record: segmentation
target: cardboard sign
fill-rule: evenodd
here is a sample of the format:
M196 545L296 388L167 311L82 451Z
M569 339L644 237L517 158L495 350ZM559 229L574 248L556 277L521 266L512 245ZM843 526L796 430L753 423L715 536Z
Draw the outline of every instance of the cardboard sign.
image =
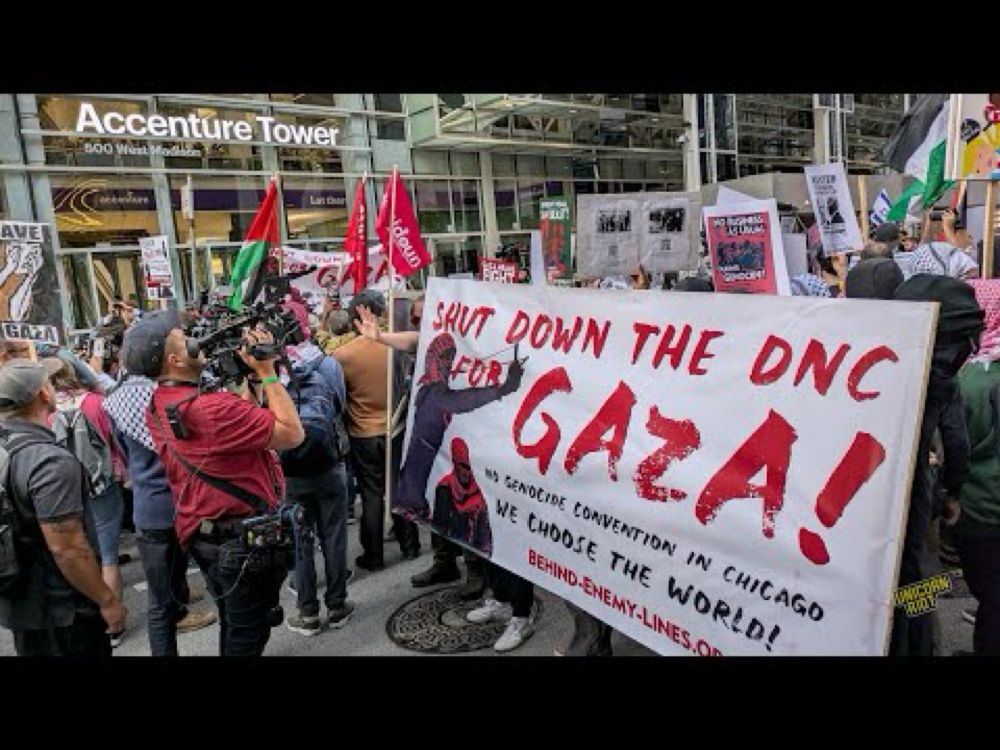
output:
M175 298L173 273L169 256L168 240L166 236L161 235L139 239L146 292L147 298L152 300L171 299Z
M717 292L731 292L790 295L790 289L775 200L768 200L709 207L703 209L709 253L712 261L713 282Z
M544 264L547 274L554 278L572 278L572 265L570 240L572 227L569 200L565 198L553 198L540 201L540 235L542 244Z
M64 341L63 324L50 228L47 224L0 221L0 322L7 324L20 323L32 325L36 332L56 330L58 343ZM50 333L45 333L41 339L29 339L48 343Z
M854 252L863 249L864 243L854 209L843 164L837 162L829 164L804 166L804 172L811 203L825 254L829 256Z
M399 482L393 496L393 512L427 523L438 532L566 599L660 653L686 655L876 655L886 649L916 445L936 307L931 303L582 289L485 284L432 278L428 287ZM523 363L523 375L511 368L515 359Z
M516 283L518 272L518 266L516 262L485 258L481 258L481 280L486 281L505 283Z

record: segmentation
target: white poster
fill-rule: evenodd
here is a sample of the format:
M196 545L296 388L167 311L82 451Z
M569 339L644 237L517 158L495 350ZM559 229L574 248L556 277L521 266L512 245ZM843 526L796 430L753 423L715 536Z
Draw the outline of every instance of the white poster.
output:
M879 655L886 649L918 429L919 404L926 379L935 305L928 303L718 294L664 294L491 284L433 278L429 282L400 477L393 499L393 512L430 524L439 532L577 605L659 653L679 655Z
M755 197L720 185L717 192L716 203L715 205L720 206L758 200Z
M533 230L530 233L530 268L531 284L537 286L542 286L546 285L547 280L542 247L541 234L540 230Z
M950 99L949 120L946 161L946 178L969 180L1000 180L1000 94L953 94Z
M582 194L577 196L577 276L583 278L601 278L611 275L630 275L638 272L640 236L640 202L638 194L623 195L619 194L595 195Z
M698 258L701 202L699 193L641 193L640 214L642 221L640 240L639 263L648 273L667 273L696 268Z
M282 246L285 273L295 275L310 268L315 269L291 280L292 287L297 289L312 312L321 314L325 298L335 292L342 294L342 300L354 295L353 281L350 277L344 278L350 259L344 251L332 252L312 251ZM368 285L376 289L382 278L387 272L387 266L379 244L368 249ZM344 283L340 284L342 278Z
M168 237L162 235L139 239L147 298L154 300L169 300L175 297L173 272L169 255Z
M790 233L782 232L782 243L784 251L788 277L792 278L809 272L806 236L804 233Z
M842 254L860 251L865 246L854 210L843 164L838 162L824 165L809 165L804 167L806 182L814 214L820 230L822 245L826 255Z

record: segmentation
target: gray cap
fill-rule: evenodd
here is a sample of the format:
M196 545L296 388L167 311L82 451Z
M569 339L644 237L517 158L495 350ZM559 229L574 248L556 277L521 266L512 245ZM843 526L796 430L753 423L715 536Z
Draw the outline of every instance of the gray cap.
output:
M183 327L178 313L174 310L156 311L143 318L126 331L123 342L122 361L127 372L134 375L142 375L155 379L161 374L164 359L165 341L171 331Z
M23 359L10 360L0 368L0 409L7 410L21 408L28 405L41 390L47 379L62 368L62 361L54 358L47 358L39 362Z

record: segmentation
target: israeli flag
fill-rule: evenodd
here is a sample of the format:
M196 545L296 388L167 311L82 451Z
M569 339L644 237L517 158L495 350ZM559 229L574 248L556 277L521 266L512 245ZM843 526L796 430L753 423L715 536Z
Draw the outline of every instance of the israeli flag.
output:
M886 221L886 218L891 207L891 203L888 195L885 189L882 189L878 195L869 216L871 226L877 226Z

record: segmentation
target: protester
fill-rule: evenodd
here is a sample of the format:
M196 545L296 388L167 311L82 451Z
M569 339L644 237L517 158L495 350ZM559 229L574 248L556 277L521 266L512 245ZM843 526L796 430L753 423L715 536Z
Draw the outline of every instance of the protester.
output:
M0 624L13 632L16 653L21 656L111 656L111 647L107 632L122 632L128 612L117 594L105 583L94 551L98 544L92 520L86 509L89 503L84 468L70 452L56 444L54 434L46 427L49 416L56 411L56 393L49 380L62 365L50 360L40 364L27 361L11 361L0 368L0 444L7 453L6 485L16 521L16 551L20 572L13 580L4 579L0 591Z
M916 250L913 257L913 270L915 274L939 274L958 279L976 278L979 274L979 266L971 256L952 242L958 240L955 230L956 215L952 210L944 213L941 222L947 242L934 241L929 238L934 235L929 231L925 232L925 240Z
M985 314L985 328L978 351L963 368L958 378L971 450L969 475L960 492L956 531L956 543L965 579L980 605L974 616L973 652L977 655L1000 656L1000 280L975 281L975 295Z
M678 280L673 287L673 291L700 292L714 292L714 286L711 280L707 278L693 276Z
M92 517L97 539L103 579L120 600L123 594L123 585L119 564L119 538L122 526L123 500L115 479L112 436L110 422L101 408L102 397L85 389L77 379L72 367L59 359L47 359L59 368L49 379L56 392L57 411L52 416L50 424L58 443L74 454L86 470L90 495L88 510ZM119 646L124 635L124 631L110 634L112 648Z
M386 434L389 415L388 393L389 351L366 337L359 337L333 351L333 355L343 369L347 391L347 423L354 471L362 499L360 538L363 554L356 559L356 566L373 572L384 568L383 546L386 478ZM393 525L403 559L414 559L420 555L419 538L415 524L393 515ZM349 307L349 317L352 322L360 320L358 309L363 305L380 316L385 312L382 294L369 288L354 296ZM393 390L398 395L402 389L401 367L394 368L394 378L400 387Z
M295 588L299 612L286 620L286 626L294 632L308 636L318 634L321 628L314 557L315 535L319 537L325 567L327 622L330 627L339 628L346 624L355 608L347 599L347 480L345 466L350 444L341 422L346 396L343 372L338 362L325 354L309 340L301 345L287 348L293 371L285 377L306 435L305 440L299 447L281 452L281 461L287 484L287 501L298 505L303 513L296 526Z
M831 297L830 289L820 278L812 274L807 273L790 278L790 285L793 296Z
M888 243L876 242L873 241L866 244L864 248L859 255L859 261L880 258L893 258L893 253Z
M850 270L847 276L845 286L845 295L849 298L863 298L888 300L893 299L897 289L904 281L903 274L897 263L891 259L882 257L863 260Z
M507 621L508 625L493 647L496 652L506 652L517 648L534 633L534 626L532 612L534 592L532 583L486 559L484 563L486 583L494 596L486 598L480 606L468 612L466 618L470 623L481 624L492 622Z
M136 543L147 587L147 629L151 655L167 657L178 655L176 634L195 631L213 624L217 618L213 611L198 612L187 608L203 598L203 594L192 592L187 581L188 556L181 546L174 526L175 514L174 504L164 467L158 455L146 421L146 414L154 387L153 381L141 375L130 375L104 400L102 406L111 421L115 441L124 455L133 497L132 519L135 527ZM124 338L123 361L128 372L140 372L144 365L129 352L131 330Z
M261 656L270 636L270 629L284 621L277 598L287 570L282 551L272 547L247 549L241 520L269 515L278 505L285 480L273 451L295 448L306 438L294 405L269 360L257 360L244 351L239 355L260 382L268 407L260 407L225 390L201 394L198 383L206 363L203 352L192 358L177 313L169 311L154 313L136 324L129 341L129 360L141 365L140 374L157 379L146 421L166 471L176 509L175 526L181 546L188 550L204 574L219 611L221 655L230 656ZM254 330L247 335L248 344L272 342L271 334Z
M891 257L900 251L900 243L901 235L898 225L893 222L886 222L879 225L872 230L871 237L874 243L877 243L885 247L885 251L881 257Z
M956 376L962 365L977 346L983 326L984 313L977 303L972 288L964 282L945 276L920 274L903 283L896 291L895 299L902 300L939 302L939 311L929 379L920 432L898 583L902 587L924 579L921 562L925 539L934 511L929 472L929 457L932 438L936 429L941 428L944 446L942 481L949 497L958 498L968 474L969 448ZM933 639L928 615L908 617L897 609L893 622L890 655L932 655Z

